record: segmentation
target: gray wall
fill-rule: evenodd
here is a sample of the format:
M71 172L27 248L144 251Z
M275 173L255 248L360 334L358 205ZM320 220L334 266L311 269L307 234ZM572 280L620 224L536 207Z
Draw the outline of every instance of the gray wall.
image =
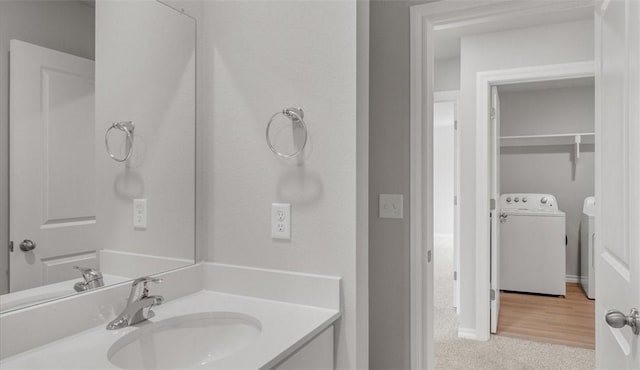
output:
M581 145L581 155L578 161L574 162L574 145L562 146L508 147L502 148L500 157L501 175L501 193L522 192L555 194L560 209L566 213L566 225L568 238L567 257L567 275L579 275L579 229L584 198L594 195L594 145ZM559 88L544 90L500 93L501 134L506 136L582 132L594 132L594 87Z
M12 38L94 60L94 9L88 5L73 1L0 1L0 294L8 292L8 264L9 216L8 212L9 196L8 160L9 148L9 42Z
M370 198L369 214L370 218L369 284L370 302L370 369L405 369L410 367L409 284L409 205L411 201L409 194L409 144L410 118L409 101L410 97L409 42L409 7L427 1L395 1L375 0L371 2L370 49ZM395 193L404 195L405 207L404 219L378 219L378 197L379 193Z

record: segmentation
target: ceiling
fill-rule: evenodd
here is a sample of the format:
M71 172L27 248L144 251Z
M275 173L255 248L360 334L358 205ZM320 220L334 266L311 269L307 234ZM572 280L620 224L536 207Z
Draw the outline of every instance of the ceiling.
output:
M458 58L460 55L460 42L461 38L467 36L513 29L533 27L549 24L560 23L580 20L593 19L593 8L585 7L586 8L575 9L550 13L520 16L511 16L507 18L497 19L490 22L483 22L456 27L443 27L435 32L435 55L436 59L441 59Z

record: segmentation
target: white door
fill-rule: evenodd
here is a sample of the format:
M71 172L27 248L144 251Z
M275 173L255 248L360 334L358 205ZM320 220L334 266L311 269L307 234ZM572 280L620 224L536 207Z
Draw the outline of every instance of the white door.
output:
M626 322L616 319L616 314L607 315L608 310L619 310L618 318L629 315L632 308L640 309L640 94L640 2L633 0L604 1L596 13L596 50L599 67L596 83L597 111L596 137L599 141L600 170L596 177L596 204L599 210L596 221L596 364L599 369L640 369L640 337L627 325L617 328L606 323L605 315L622 325ZM640 319L635 319L636 324L640 326Z
M491 207L490 224L491 232L491 299L491 333L497 333L500 304L499 275L499 268L500 264L499 253L499 237L500 213L501 213L499 201L500 197L500 164L499 160L500 150L500 145L499 98L498 91L496 86L492 86L491 97L491 105L490 152L490 160L491 182L490 186L491 196Z
M10 288L12 292L81 276L71 268L77 264L95 267L94 228L95 223L94 188L94 61L12 39L10 45L10 239L13 245L10 260Z
M460 154L459 141L458 118L458 99L454 103L454 210L453 241L454 285L454 306L458 315L460 312L460 233L460 207L459 203L460 186L459 182L460 174Z

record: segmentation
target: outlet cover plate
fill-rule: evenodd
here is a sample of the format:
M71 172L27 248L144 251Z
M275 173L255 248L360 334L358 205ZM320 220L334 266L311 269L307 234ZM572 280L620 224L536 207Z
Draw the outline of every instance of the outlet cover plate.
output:
M283 203L272 203L271 222L271 236L273 239L290 240L291 238L291 205Z
M147 228L147 199L133 199L133 225L135 229L143 230Z

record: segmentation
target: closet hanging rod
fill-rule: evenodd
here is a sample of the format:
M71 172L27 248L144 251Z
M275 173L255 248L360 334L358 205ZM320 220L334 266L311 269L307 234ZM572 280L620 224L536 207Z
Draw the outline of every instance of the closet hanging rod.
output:
M500 136L500 146L504 147L525 146L538 146L561 145L571 145L579 142L583 144L595 144L595 133L569 133L567 134L530 135L510 136Z
M581 133L572 133L554 134L532 135L528 135L506 136L501 136L500 138L501 140L522 139L532 139L555 138L571 137L580 136L595 136L595 132L585 132Z
M575 158L576 160L580 158L580 148L581 144L595 144L595 133L589 132L584 133L551 134L543 135L532 135L510 136L500 136L500 147L536 146L567 145L575 145Z

